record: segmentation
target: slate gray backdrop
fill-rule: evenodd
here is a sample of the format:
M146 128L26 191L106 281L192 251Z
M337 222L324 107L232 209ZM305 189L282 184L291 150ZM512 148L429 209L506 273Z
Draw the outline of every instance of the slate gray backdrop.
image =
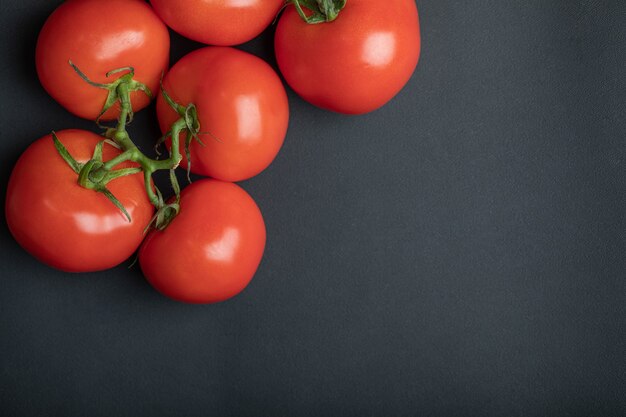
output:
M12 240L3 221L0 227L0 407L2 416L525 416L626 416L626 291L625 254L626 124L625 119L626 1L419 0L424 51L417 71L404 91L385 108L363 117L346 117L315 109L289 92L292 114L288 138L276 162L264 174L242 184L256 199L266 219L269 241L260 270L248 289L234 300L214 306L188 306L164 299L144 281L138 269L125 266L97 274L67 275L37 263ZM37 32L59 0L3 0L0 18L1 188L3 198L12 165L30 142L54 129L75 127L93 129L93 125L69 115L44 93L36 78L33 55ZM131 131L146 148L158 134L152 107L138 114ZM271 30L242 48L273 61ZM173 60L199 45L173 36Z

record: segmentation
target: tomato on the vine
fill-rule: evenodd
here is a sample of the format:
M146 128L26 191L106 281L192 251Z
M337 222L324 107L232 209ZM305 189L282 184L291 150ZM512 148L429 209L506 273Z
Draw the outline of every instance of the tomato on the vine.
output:
M170 42L167 28L146 2L139 0L68 0L59 6L48 18L39 35L36 51L36 66L40 81L47 92L66 109L77 116L93 120L98 116L107 98L107 90L88 85L69 64L70 60L95 83L107 84L117 77L105 77L109 71L132 66L135 71L134 79L144 84L155 94L158 90L160 76L168 68ZM137 111L147 106L150 100L142 91L132 92L131 99L133 109ZM103 120L113 120L119 115L119 108L113 107L104 114Z
M251 196L236 184L203 178L186 187L181 193L180 212L163 231L153 230L146 238L139 251L139 261L143 272L149 282L161 293L176 300L192 303L210 303L226 300L241 292L248 284L259 266L264 250L266 238L265 226L261 212Z
M420 52L420 38L418 14L415 0L347 0L344 7L333 21L314 24L306 24L293 5L286 7L278 23L275 35L275 50L278 66L289 85L305 100L319 107L341 113L360 114L372 111L382 106L397 94L409 80L417 64Z
M289 110L286 93L279 77L265 61L251 54L229 47L204 47L185 56L172 67L163 80L163 86L168 95L178 104L185 106L191 103L195 104L201 131L206 132L191 143L191 172L226 181L238 181L247 179L261 172L274 160L283 143L288 126ZM174 121L180 117L160 93L157 102L157 113L162 132L167 132ZM184 154L183 167L188 162Z
M153 207L146 196L142 174L136 174L119 178L111 182L108 187L130 215L131 221L110 201L101 193L84 188L77 183L77 175L56 150L51 134L31 144L21 156L13 169L8 186L5 209L7 222L11 232L21 246L39 260L55 268L70 272L83 272L103 270L113 267L128 259L139 246L144 236L143 231L152 219ZM80 130L65 130L56 133L59 140L78 163L84 163L90 160L97 144L103 138L91 132ZM119 150L105 143L102 156L106 161L120 154ZM119 167L133 166L126 162Z
M242 1L208 0L150 0L151 4L167 25L180 34L190 39L207 44L225 46L241 44L252 39L261 33L275 18L283 4L283 0L246 0Z

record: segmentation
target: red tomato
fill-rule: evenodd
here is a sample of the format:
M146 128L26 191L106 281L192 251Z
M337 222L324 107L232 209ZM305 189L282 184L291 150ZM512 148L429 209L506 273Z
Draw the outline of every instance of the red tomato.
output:
M169 34L166 27L148 5L142 0L69 0L60 5L49 17L39 35L36 51L36 65L40 81L48 93L66 109L77 116L94 120L101 111L107 96L106 90L89 85L81 79L69 64L69 59L94 82L109 83L121 75L116 73L109 78L104 75L111 70L131 66L136 70L134 79L147 85L156 96L161 75L167 68L169 60ZM142 92L131 93L132 108L137 111L149 104L149 98ZM111 120L118 116L120 110L114 105L102 119Z
M181 192L180 212L164 231L153 230L139 249L139 261L144 274L149 282L161 293L176 300L193 303L211 303L225 300L236 295L247 286L257 269L263 254L266 237L265 225L260 211L253 199L240 187L232 183L205 179L194 182Z
M101 193L81 187L77 182L77 175L56 151L52 138L50 134L32 143L19 159L13 170L8 186L5 211L9 229L20 245L39 260L55 268L70 272L82 272L102 270L116 266L132 255L143 239L143 231L151 219L153 209L146 195L141 174L119 178L109 183L108 187L124 206L131 217L131 221ZM83 163L90 159L96 145L103 138L91 132L79 130L66 130L57 133L58 138L76 160ZM103 151L104 161L108 160L119 154L119 150L105 143ZM119 168L132 166L123 163Z
M167 25L180 34L190 39L207 44L224 46L240 44L249 41L261 33L274 20L283 4L283 0L150 0L153 7Z
M372 111L382 106L398 93L409 80L417 64L420 51L420 38L417 8L414 0L348 0L345 7L334 21L326 23L308 24L303 21L293 6L287 6L278 23L275 35L275 51L278 65L288 84L305 100L322 108L346 114L360 114Z
M226 181L238 181L250 178L265 169L273 160L282 146L288 126L289 112L287 97L283 85L274 70L260 58L239 50L227 47L207 47L190 53L173 66L163 81L164 88L173 100L182 105L192 103L196 105L202 131L211 133L200 137L204 146L194 140L191 147L191 169L195 173ZM165 101L161 94L157 100L157 110L161 131L166 132L179 116ZM186 167L186 157L181 165Z

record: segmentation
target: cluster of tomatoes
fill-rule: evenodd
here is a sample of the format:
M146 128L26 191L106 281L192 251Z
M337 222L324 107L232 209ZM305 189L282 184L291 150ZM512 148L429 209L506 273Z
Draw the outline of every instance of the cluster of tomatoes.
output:
M231 47L256 37L278 17L274 48L279 69L289 86L304 99L324 109L349 114L361 114L380 108L403 88L416 67L420 50L418 15L414 0L253 0L224 2L200 0L85 0L67 0L51 14L40 33L36 53L37 72L44 89L69 112L83 118L105 122L117 121L117 127L106 127L102 135L78 129L53 132L30 145L16 163L8 187L6 203L7 224L18 243L39 260L57 269L73 272L96 271L114 267L129 258L138 249L139 264L148 281L163 294L184 302L203 303L222 301L242 291L256 272L264 251L266 233L263 218L254 200L234 182L251 178L269 166L281 148L288 128L289 106L281 79L263 59ZM133 143L125 127L134 113L147 106L156 95L157 115L170 158L147 158ZM190 53L169 68L169 27L186 37L210 45ZM174 197L166 202L150 176L159 169L170 169ZM180 190L173 172L179 165L205 177Z

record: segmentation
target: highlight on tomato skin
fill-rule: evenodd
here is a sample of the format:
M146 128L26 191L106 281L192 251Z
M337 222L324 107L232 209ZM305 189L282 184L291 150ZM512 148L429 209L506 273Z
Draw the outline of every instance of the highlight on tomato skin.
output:
M249 194L236 184L209 179L203 179L194 182L181 191L180 212L164 231L152 230L139 249L139 263L146 279L154 288L169 298L188 303L213 303L226 300L240 293L251 281L261 262L266 242L266 232L264 220L258 206Z
M170 42L168 29L147 3L141 0L69 0L62 3L48 18L39 34L36 49L36 68L40 82L49 95L68 111L81 118L95 120L102 109L108 93L105 89L94 87L83 81L69 64L70 60L92 80L106 85L117 77L106 77L107 72L120 68L133 67L135 72L134 79L146 85L156 95L162 73L168 69ZM141 91L131 93L132 105L135 113L150 104L150 98ZM119 116L119 108L115 106L104 114L103 121L113 120Z
M235 182L248 179L260 173L270 165L282 147L288 129L289 117L289 106L286 91L279 77L269 64L252 54L230 47L204 47L188 54L174 64L163 80L163 88L176 103L185 106L191 103L195 104L201 131L200 142L194 139L191 143L191 172L221 180ZM161 132L166 133L179 115L168 104L161 93L157 99L157 111ZM183 151L182 169L187 167L187 157Z
M283 0L247 0L243 1L172 0L149 0L157 13L169 27L183 36L195 41L210 45L223 46L230 46L242 44L256 37L271 24L278 14L284 2Z
M77 181L77 175L60 156L55 148L51 135L46 135L29 146L17 161L9 181L5 205L6 220L10 231L18 243L28 252L42 262L54 268L68 272L91 272L112 268L127 260L136 250L142 242L144 228L148 225L153 214L153 207L145 193L142 174L135 174L114 180L108 186L130 215L131 221L101 193L81 187ZM95 146L103 137L88 131L73 129L56 132L57 136L72 156L79 162L83 163L91 159ZM119 155L121 151L105 143L102 156L107 160ZM130 163L124 163L119 168L135 166Z
M418 11L414 0L349 0L333 21L307 25L292 5L287 6L278 21L274 41L277 64L288 85L304 100L323 109L345 114L364 114L382 107L401 91L411 77L418 63L421 45Z

